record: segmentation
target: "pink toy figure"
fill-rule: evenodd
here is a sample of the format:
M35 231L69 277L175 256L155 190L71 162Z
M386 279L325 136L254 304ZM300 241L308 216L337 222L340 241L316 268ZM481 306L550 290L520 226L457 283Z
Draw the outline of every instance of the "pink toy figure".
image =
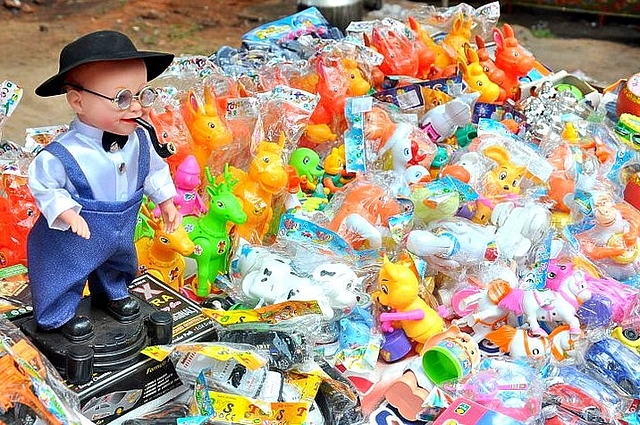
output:
M236 227L239 236L252 243L258 244L262 242L267 232L273 216L273 209L272 202L274 195L281 193L287 188L288 180L288 174L282 157L285 140L283 132L278 143L263 141L258 144L254 158L251 162L247 172L231 166L230 171L239 181L232 191L241 200L242 208L247 216L246 222Z
M387 193L387 189L378 184L361 181L351 182L343 192L344 196L337 210L329 223L324 226L343 237L354 249L377 249L382 247L383 237L380 227L389 227L388 219L392 216L402 213L402 209L399 203Z
M496 44L495 61L496 66L504 71L507 77L502 87L506 92L506 97L517 101L520 97L519 78L527 75L535 65L535 59L532 54L525 50L519 43L515 36L511 25L504 23L502 32L498 27L493 29L494 40Z
M184 119L193 140L193 149L192 153L196 158L202 171L207 166L211 153L229 144L233 141L233 137L225 122L220 117L218 113L216 100L210 90L204 90L204 97L205 101L202 105L192 89L187 94L186 99L180 104L180 112Z
M138 261L138 268L139 274L148 273L170 286L178 292L184 284L184 274L186 267L185 257L192 254L195 247L182 225L173 232L169 233L163 230L162 219L154 217L145 204L141 205L141 213L148 218L147 222L154 231L154 238L144 237L140 238L135 244Z
M189 155L193 153L193 141L191 135L181 114L174 108L170 106L165 106L163 113L157 113L152 110L149 115L149 120L155 129L160 143L165 144L169 142L173 143L176 148L176 153L164 160L168 163L172 177L175 176L176 169L181 162Z
M419 295L419 280L411 268L401 263L393 263L385 256L383 260L383 264L378 277L378 288L372 295L374 300L381 306L389 310L382 318L385 323L389 322L392 326L385 326L387 332L392 331L396 326L402 328L407 336L419 346L417 351L421 351L423 345L433 336L443 331L444 327L443 320L434 309L429 306Z
M564 298L568 302L574 306L577 311L582 303L591 299L592 294L588 287L585 273L581 270L566 266L570 264L560 262L555 258L550 260L547 271L547 277L545 287L554 291Z
M200 174L201 176L201 169L194 155L188 155L176 169L174 177L174 181L177 192L174 202L183 216L192 215L199 216L207 213L207 207L198 191L201 183Z
M463 79L468 86L469 90L479 92L480 95L477 101L488 103L494 102L500 97L500 88L497 84L490 80L479 61L479 58L475 50L473 50L469 44L464 44L463 49L465 56L458 58L458 66L462 73Z
M483 68L484 72L491 81L497 84L500 88L500 94L497 100L498 103L503 103L506 98L506 92L503 87L506 81L507 77L506 73L501 69L497 67L487 48L483 39L480 35L476 35L475 38L477 48L476 51L479 61Z

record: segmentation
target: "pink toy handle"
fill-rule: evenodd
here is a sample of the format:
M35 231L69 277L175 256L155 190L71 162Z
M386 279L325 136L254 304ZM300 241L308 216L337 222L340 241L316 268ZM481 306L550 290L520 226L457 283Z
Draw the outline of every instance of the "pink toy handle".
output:
M423 311L419 309L415 309L407 312L394 312L382 313L380 314L381 328L384 332L392 332L393 328L389 323L393 321L408 320L419 320L423 319L425 315Z

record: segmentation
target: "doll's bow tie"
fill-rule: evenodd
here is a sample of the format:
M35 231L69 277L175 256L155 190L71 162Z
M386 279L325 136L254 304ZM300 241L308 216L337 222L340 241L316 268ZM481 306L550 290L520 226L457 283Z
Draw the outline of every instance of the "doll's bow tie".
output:
M109 152L113 152L123 148L127 141L129 136L125 135L119 135L104 131L102 139L102 144L105 151Z

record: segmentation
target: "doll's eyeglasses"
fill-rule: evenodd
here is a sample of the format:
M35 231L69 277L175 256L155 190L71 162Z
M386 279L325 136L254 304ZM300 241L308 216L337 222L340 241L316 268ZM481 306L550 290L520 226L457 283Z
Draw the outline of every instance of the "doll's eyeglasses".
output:
M149 107L154 103L158 95L157 91L150 86L145 86L135 95L128 89L123 89L117 92L116 96L112 98L97 92L85 88L79 85L73 84L66 84L69 86L81 91L87 92L110 101L120 110L125 110L129 109L133 100L137 100L143 107Z

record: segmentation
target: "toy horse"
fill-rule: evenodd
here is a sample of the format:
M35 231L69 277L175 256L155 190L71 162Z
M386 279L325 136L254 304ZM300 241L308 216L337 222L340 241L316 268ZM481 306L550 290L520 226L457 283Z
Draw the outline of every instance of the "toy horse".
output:
M509 325L504 325L490 332L486 335L486 339L498 347L501 352L508 353L511 358L521 358L526 357L535 360L546 360L549 355L553 355L556 360L560 361L575 355L574 342L570 333L567 325L558 326L547 336L541 336L531 335L527 330L519 328L515 328Z
M383 237L380 227L389 227L388 219L392 216L400 214L402 209L399 203L393 198L389 196L385 188L377 184L365 182L354 182L343 192L344 196L338 209L326 227L337 233L356 249L363 248L377 249L382 247Z
M193 90L189 90L186 99L181 103L180 112L184 119L193 141L193 148L192 152L199 164L201 169L204 170L213 151L221 148L231 143L234 140L232 134L218 114L216 102L210 90L204 90L205 103L201 104Z
M482 64L480 64L479 58L475 50L473 50L469 44L464 44L463 49L465 55L458 59L458 66L462 73L463 80L465 81L471 91L476 91L481 94L477 101L488 103L494 102L500 97L500 87L495 82L491 81L485 72Z
M551 259L548 266L547 273L547 277L545 287L554 291L564 298L568 302L574 306L577 311L582 303L591 299L592 295L587 283L585 273L581 270L576 270L572 267L568 267L556 259Z
M483 321L487 318L499 316L506 311L510 312L516 316L523 316L523 320L529 325L529 331L534 335L547 335L538 322L552 322L569 324L571 334L578 335L582 333L579 320L576 316L576 309L568 302L552 290L525 290L514 288L507 282L501 279L496 279L489 284L486 289L480 291L474 298L487 297L493 305L481 311L477 311L463 319L471 326L477 322Z
M205 172L208 182L206 190L210 198L208 211L203 217L187 216L183 217L183 224L190 238L195 245L195 249L191 257L197 262L197 284L194 292L199 297L207 297L211 291L211 286L219 273L225 273L228 269L228 258L232 243L226 223L241 224L247 221L247 215L242 209L242 205L239 199L233 194L232 190L235 184L229 172L225 170L222 182L216 183L207 166Z
M511 26L505 23L502 28L502 32L499 28L493 28L493 36L496 44L495 59L496 66L505 72L506 78L502 86L506 93L507 98L515 100L519 100L520 96L519 82L519 78L527 75L535 65L535 59L532 54L525 50L518 41Z
M419 295L419 282L415 273L404 264L391 262L385 255L382 267L379 273L377 290L372 295L374 300L384 308L389 308L389 312L381 314L380 319L385 325L386 332L391 332L396 327L402 328L407 337L422 347L431 337L443 331L444 327L443 320L434 309L429 306Z
M240 201L243 210L247 217L246 221L236 227L239 236L252 243L261 243L268 230L273 214L272 202L274 195L278 194L286 189L288 181L288 174L282 157L285 138L283 132L278 143L263 141L258 144L255 155L250 164L247 172L230 166L230 171L239 182L235 186L233 191Z
M168 233L163 230L162 219L154 217L144 202L141 207L141 212L147 219L147 223L154 231L154 238L143 237L137 240L135 244L138 260L138 270L140 274L147 273L157 278L177 291L181 289L184 283L184 274L186 266L185 257L191 255L194 250L194 244L189 237L183 226L179 226L174 232Z

